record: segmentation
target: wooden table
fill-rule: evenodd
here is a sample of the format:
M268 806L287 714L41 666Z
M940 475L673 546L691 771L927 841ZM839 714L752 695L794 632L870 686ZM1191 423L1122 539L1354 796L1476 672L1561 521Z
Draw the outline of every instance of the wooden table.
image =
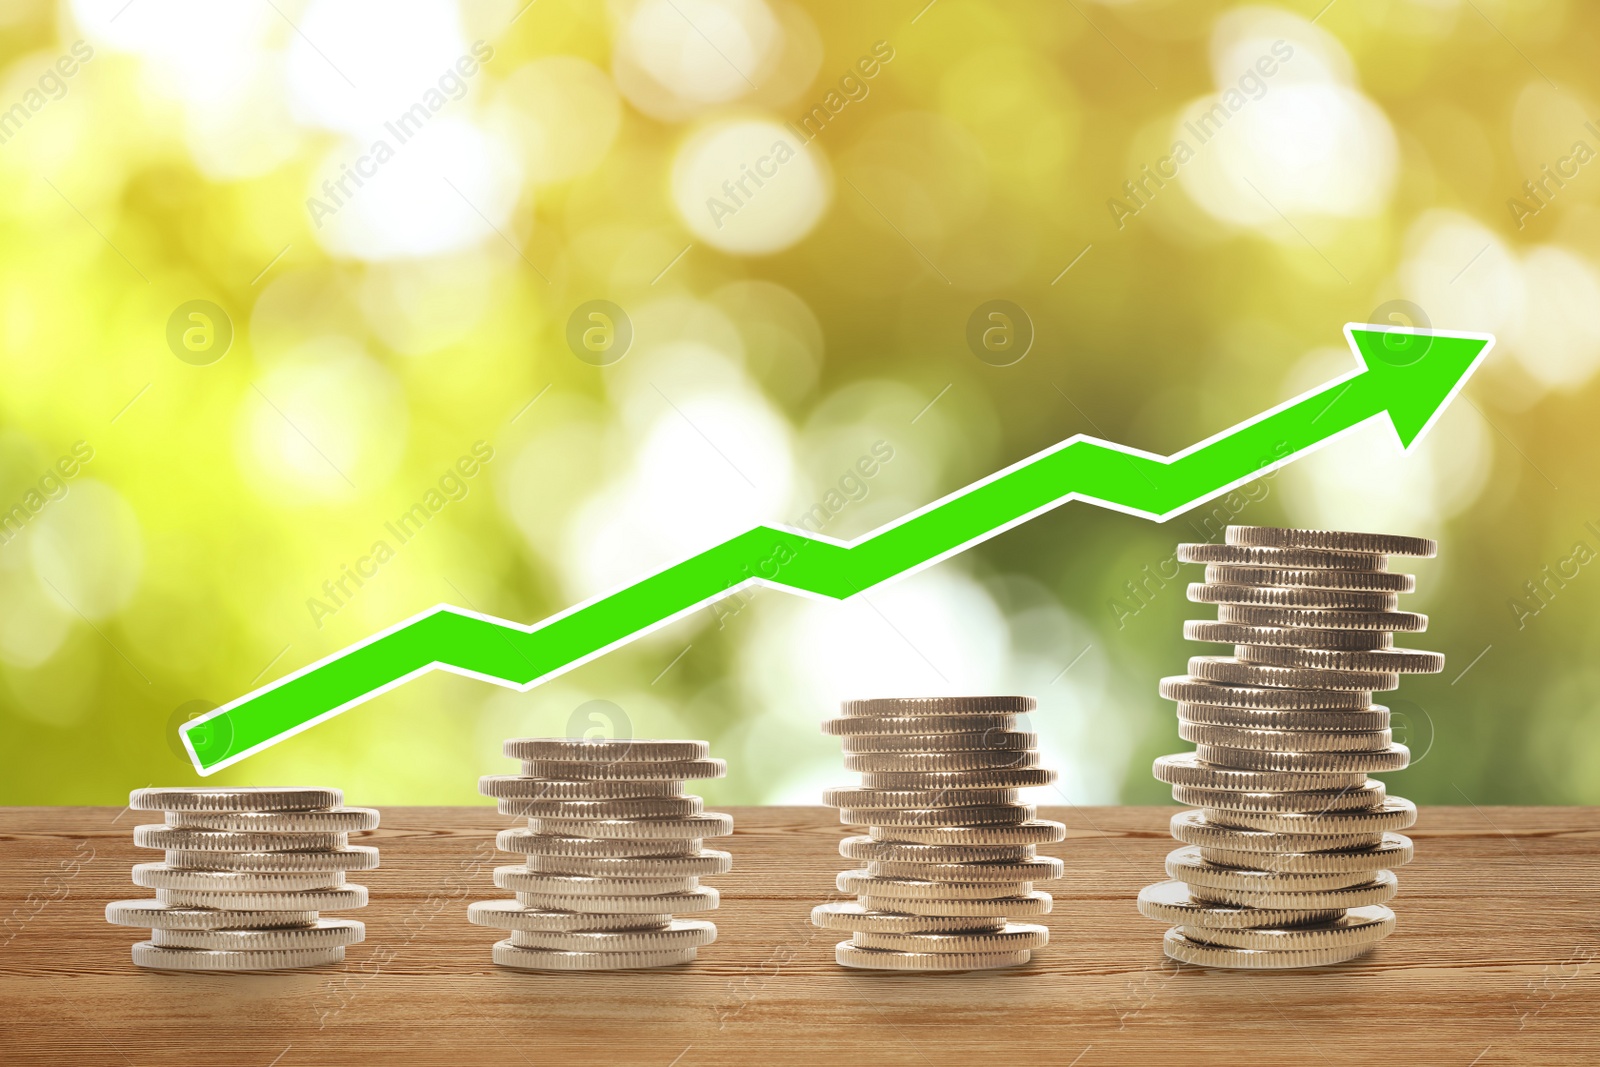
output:
M0 1050L4 1065L299 1064L679 1064L985 1064L1232 1063L1477 1064L1600 1063L1600 808L1427 808L1414 832L1418 859L1401 872L1398 932L1361 962L1313 972L1272 974L1211 971L1172 964L1160 952L1162 928L1133 910L1137 889L1161 876L1169 808L1056 809L1045 814L1068 823L1070 839L1051 851L1068 863L1049 922L1052 943L1018 971L921 976L851 972L833 964L834 935L808 924L813 904L841 897L833 888L841 826L822 808L735 808L734 872L720 878L719 939L691 966L660 972L555 975L502 971L489 961L496 932L464 921L466 902L506 896L491 885L493 831L511 821L485 808L393 808L369 841L382 847L382 868L359 877L371 890L366 937L337 969L265 975L180 975L141 971L130 964L129 945L147 935L103 921L106 901L152 895L130 885L128 867L152 855L130 843L138 815L107 808L0 808Z

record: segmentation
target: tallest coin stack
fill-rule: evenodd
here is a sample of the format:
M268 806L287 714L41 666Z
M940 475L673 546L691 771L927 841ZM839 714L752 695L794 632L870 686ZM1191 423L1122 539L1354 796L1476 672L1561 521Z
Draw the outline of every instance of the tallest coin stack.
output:
M1218 605L1218 618L1185 623L1189 640L1234 644L1234 655L1191 657L1187 676L1162 679L1160 694L1177 702L1180 736L1197 750L1156 760L1155 774L1181 803L1199 805L1172 818L1172 835L1185 845L1167 856L1168 881L1144 889L1138 907L1148 917L1174 923L1163 943L1168 955L1185 963L1242 968L1290 968L1337 963L1363 954L1394 929L1394 915L1386 906L1398 884L1389 868L1410 861L1413 843L1399 832L1415 822L1416 810L1367 774L1405 768L1410 752L1392 739L1388 708L1372 703L1372 692L1397 689L1401 673L1439 673L1443 654L1393 647L1393 633L1423 631L1427 616L1397 610L1398 594L1414 591L1414 576L1388 571L1388 556L1432 557L1438 545L1424 538L1330 531L1230 526L1224 544L1180 544L1178 559L1206 565L1205 581L1188 587L1191 601Z

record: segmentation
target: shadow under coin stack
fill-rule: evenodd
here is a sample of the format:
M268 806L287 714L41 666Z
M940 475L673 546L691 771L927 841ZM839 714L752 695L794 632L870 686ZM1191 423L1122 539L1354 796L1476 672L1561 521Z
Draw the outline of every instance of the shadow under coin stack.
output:
M717 934L712 921L675 919L674 914L709 912L719 905L717 890L698 885L701 876L724 874L731 869L730 853L702 848L703 839L732 834L731 816L704 812L701 798L683 793L684 780L724 777L726 762L708 757L708 742L687 740L526 739L506 740L504 754L523 761L523 775L480 778L480 792L497 799L500 813L527 818L527 826L501 830L496 839L501 850L524 855L524 865L495 868L495 885L514 892L517 899L470 904L467 918L476 924L510 931L510 938L494 944L493 959L499 965L526 970L598 970L651 968L690 962Z
M1389 555L1432 557L1438 545L1424 538L1346 532L1229 526L1225 544L1180 544L1178 559L1206 565L1205 582L1189 585L1190 600L1218 605L1218 619L1185 623L1186 639L1235 644L1234 657L1194 656L1187 676L1163 679L1160 692L1177 703L1180 737L1196 744L1196 752L1160 757L1153 771L1181 803L1200 806L1172 817L1172 836L1185 845L1167 856L1168 881L1148 887L1138 895L1141 914L1175 924L1165 935L1164 951L1175 960L1207 966L1268 969L1322 966L1356 958L1394 930L1395 914L1385 905L1397 891L1393 868L1411 860L1412 841L1398 832L1415 823L1415 807L1366 775L1405 768L1410 752L1392 740L1387 707L1371 704L1372 692L1397 689L1401 674L1442 671L1443 654L1393 647L1393 633L1425 630L1426 616L1397 610L1398 594L1414 590L1414 577L1387 570Z
M852 968L916 971L955 971L1015 966L1028 962L1032 950L1047 944L1048 930L1043 925L1010 923L1011 918L1041 916L1051 910L1051 895L1033 889L1033 882L1061 877L1062 861L1035 855L1035 846L1064 840L1063 824L1035 819L1036 808L1020 801L1020 789L1051 784L1056 773L1038 766L1037 735L1026 730L1021 716L1035 709L1032 697L975 697L870 699L845 702L841 717L823 723L823 732L842 737L846 769L863 773L861 786L828 789L824 802L839 808L842 823L867 826L868 835L844 838L839 852L865 866L839 874L838 889L858 895L858 901L818 905L811 914L815 926L852 933L835 947L837 963Z
M346 871L377 868L377 848L348 845L348 833L377 828L380 814L374 809L344 808L340 790L304 787L264 788L156 788L137 789L130 795L130 810L165 812L165 823L136 826L133 839L137 846L165 850L165 862L138 863L132 870L133 883L154 890L156 899L119 901L106 906L106 920L118 925L152 928L152 938L132 946L133 962L139 966L172 970L248 971L309 967L342 962L345 946L363 940L364 924L356 920L321 918L319 913L363 907L367 902L366 887L345 882Z

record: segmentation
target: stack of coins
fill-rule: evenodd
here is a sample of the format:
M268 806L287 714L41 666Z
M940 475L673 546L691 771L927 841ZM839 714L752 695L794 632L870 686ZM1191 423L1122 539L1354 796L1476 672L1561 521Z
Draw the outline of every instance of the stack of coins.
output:
M1406 767L1410 752L1392 740L1388 708L1372 703L1372 692L1397 689L1401 674L1442 671L1442 654L1394 647L1393 633L1425 630L1426 616L1397 610L1398 594L1414 590L1414 577L1387 570L1387 556L1435 556L1437 543L1423 538L1346 532L1229 526L1224 544L1180 544L1179 559L1206 565L1205 582L1189 585L1190 600L1218 605L1218 619L1186 622L1184 635L1191 640L1235 644L1233 657L1194 656L1187 676L1162 679L1160 694L1177 702L1180 737L1197 745L1194 752L1159 758L1153 771L1181 803L1200 806L1172 817L1172 836L1185 845L1167 856L1168 881L1148 887L1138 897L1145 916L1174 924L1163 946L1171 958L1199 965L1261 969L1319 966L1355 959L1393 931L1396 917L1386 905L1398 887L1390 868L1410 861L1413 842L1398 832L1415 823L1416 809L1367 775Z
M156 788L135 789L129 799L130 810L165 812L165 823L136 826L133 836L136 846L165 850L165 862L139 863L131 870L134 884L155 890L155 900L114 901L105 908L108 922L152 929L152 938L133 945L132 960L138 966L174 970L244 971L311 967L343 961L344 946L363 940L365 926L356 920L320 918L319 912L363 907L368 901L366 887L345 882L345 872L378 867L377 848L348 845L348 834L378 827L377 810L344 807L340 790L304 787L260 788Z
M1010 923L1012 917L1037 917L1050 911L1052 898L1032 883L1062 876L1061 860L1035 855L1035 845L1064 840L1064 825L1036 819L1036 808L1021 802L1020 789L1053 783L1056 773L1039 765L1036 734L1027 731L1021 717L1036 707L1032 697L979 697L870 699L844 702L841 717L823 723L823 732L843 738L846 769L862 772L861 786L828 789L824 802L839 808L842 823L867 826L867 835L844 838L839 852L866 865L837 876L839 890L857 895L857 902L821 904L811 914L816 926L852 933L835 947L837 963L854 968L923 971L973 970L1020 965L1049 940L1044 925Z
M700 876L724 874L732 867L729 853L701 848L703 839L732 834L731 816L704 812L701 798L683 793L684 780L724 777L726 762L711 758L706 741L524 738L505 741L504 754L523 761L521 776L483 776L479 791L497 799L500 813L527 818L527 826L503 830L496 836L499 849L524 856L523 864L495 868L495 885L515 892L515 899L475 903L467 910L470 922L511 932L492 948L498 965L529 970L600 970L660 967L694 961L698 948L716 940L716 925L706 920L675 920L675 913L705 913L719 906L717 890L699 885Z

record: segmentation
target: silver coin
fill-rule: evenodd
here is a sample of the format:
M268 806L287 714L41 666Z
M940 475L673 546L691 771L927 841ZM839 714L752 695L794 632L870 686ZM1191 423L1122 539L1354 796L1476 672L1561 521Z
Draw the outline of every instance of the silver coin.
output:
M1040 820L1031 820L1017 824L980 826L904 826L868 825L868 836L875 841L947 846L978 847L1030 846L1063 841L1067 834L1062 823Z
M715 910L721 901L718 892L711 887L701 887L690 892L665 894L654 896L567 896L537 893L516 893L515 898L520 905L532 909L608 915L628 915L649 916L696 913Z
M547 857L655 857L666 858L696 855L700 850L699 839L679 840L665 839L645 840L572 838L540 834L524 828L511 828L498 832L496 839L497 847L507 852Z
M1202 966L1248 969L1294 969L1327 966L1351 960L1371 950L1373 943L1313 950L1286 950L1280 951L1249 949L1202 944L1191 940L1177 927L1165 933L1163 948L1167 955L1181 962Z
M1251 891L1190 884L1191 893L1199 898L1217 903L1257 909L1290 910L1344 909L1387 903L1397 893L1398 881L1393 872L1378 871L1372 881L1357 885L1315 891L1275 890Z
M1020 714L971 714L967 715L917 715L856 717L829 719L822 722L822 732L827 735L844 737L949 734L1015 730L1023 725L1024 720Z
M911 932L854 930L850 940L858 949L873 949L897 952L982 953L1024 949L1032 950L1044 947L1049 941L1049 930L1041 924L1007 924L999 930L978 932L972 931L925 931Z
M585 800L589 801L665 797L680 797L683 793L683 780L642 781L563 781L525 775L493 775L480 777L479 792L488 797L554 801Z
M1398 596L1395 592L1336 589L1323 589L1216 583L1191 583L1187 588L1188 600L1199 603L1253 605L1298 609L1321 609L1367 611L1388 611L1397 608Z
M116 925L171 930L202 930L302 926L315 923L319 917L316 911L241 910L226 908L174 906L156 900L123 900L107 904L105 911L106 921Z
M863 835L843 838L839 846L840 855L849 859L865 862L892 861L906 863L928 862L941 863L1011 862L1032 859L1035 854L1033 845L981 846L884 841Z
M1188 661L1189 675L1226 684L1300 689L1317 687L1360 694L1365 702L1370 702L1371 692L1393 690L1399 687L1399 674L1281 666L1254 662L1248 663L1234 657L1210 656L1195 656Z
M1410 612L1294 609L1269 606L1222 604L1218 610L1219 621L1259 627L1353 631L1421 632L1426 630L1428 621L1427 615Z
M1020 715L1034 711L1037 704L1035 698L1024 696L970 696L966 697L929 697L861 699L845 701L841 706L841 714L846 717L890 717L998 714Z
M263 833L176 828L161 824L147 824L134 827L134 844L138 847L166 850L232 852L327 851L346 847L348 835L344 833Z
M1016 896L974 900L900 897L890 891L861 894L857 903L869 912L884 912L928 918L981 917L1004 923L1006 917L1019 918L1035 917L1050 913L1053 903L1051 895L1043 891L1031 891Z
M1224 537L1227 544L1283 548L1299 548L1418 557L1435 557L1438 550L1438 541L1411 536L1324 530L1251 526L1228 526Z
M1445 659L1443 653L1395 647L1358 651L1303 647L1286 648L1246 644L1235 645L1235 656L1244 663L1285 668L1301 668L1344 673L1367 672L1373 674L1438 673L1443 670Z
M553 931L634 929L664 929L672 920L671 913L649 914L600 914L570 911L528 908L513 899L471 903L468 908L468 921L476 925L506 930L530 930Z
M275 812L196 812L170 811L166 813L166 824L170 827L199 830L262 833L306 833L339 834L376 829L379 825L380 813L372 808L337 808L328 810Z
M1362 848L1320 852L1288 852L1266 853L1209 846L1199 846L1199 856L1209 864L1233 867L1245 867L1274 872L1293 873L1329 873L1370 872L1409 864L1413 856L1413 842L1403 835L1391 833L1384 835L1378 844Z
M512 738L503 743L504 754L508 757L521 760L570 760L607 762L624 761L668 761L699 760L709 757L709 742L697 740L597 739L565 738Z
M1255 729L1192 723L1180 718L1179 737L1196 745L1248 750L1255 752L1308 753L1336 752L1341 753L1385 751L1393 744L1391 729L1365 731ZM1238 765L1229 760L1223 760L1230 765ZM1210 758L1197 752L1203 760Z
M1008 768L942 772L866 772L862 774L862 785L867 788L880 789L950 789L957 790L987 788L1028 788L1052 784L1057 778L1056 772L1048 768Z
M1286 752L1264 751L1200 744L1196 748L1196 757L1205 763L1260 772L1311 773L1316 774L1339 773L1374 773L1400 770L1409 765L1409 750L1405 745L1393 744L1383 750L1356 752Z
M150 943L159 948L190 949L221 951L284 951L321 949L358 943L364 939L364 924L355 920L322 918L310 925L260 929L185 930L153 930Z
M1270 586L1407 593L1415 591L1414 575L1384 571L1360 571L1306 568L1280 568L1252 566L1207 565L1204 574L1205 583L1210 584Z
M703 839L730 835L733 831L732 816L721 813L708 813L660 818L595 819L548 818L529 818L529 830L535 834L598 839L623 838L636 841L650 840Z
M1321 814L1379 807L1387 797L1382 781L1368 780L1360 786L1320 791L1274 792L1270 791L1246 792L1175 785L1171 793L1177 802L1207 809L1208 819L1215 809L1218 818L1233 818L1235 813L1284 813Z
M821 928L857 932L876 932L899 933L910 932L941 933L997 931L1005 927L1004 917L976 916L927 916L867 910L858 902L818 904L811 913L813 924Z
M1388 730L1390 725L1390 712L1386 706L1373 704L1362 710L1281 710L1229 707L1214 705L1179 703L1176 709L1180 722L1234 728L1307 732L1346 733L1352 734Z
M132 951L133 962L140 967L167 970L196 971L253 971L297 969L335 964L343 961L345 948L341 945L325 948L268 951L264 950L236 951L160 947L149 941L134 944Z
M584 875L553 874L533 871L523 866L508 865L496 867L492 875L495 885L512 891L560 896L655 896L673 893L693 893L701 888L696 876L679 876L644 878L624 878Z
M1197 898L1182 881L1167 881L1144 887L1138 894L1137 907L1141 915L1164 922L1216 929L1248 929L1260 927L1280 927L1332 921L1342 913L1339 908L1256 909L1221 904Z
M1381 904L1351 909L1334 919L1316 923L1281 927L1234 930L1189 926L1181 927L1181 932L1192 941L1215 946L1274 951L1313 950L1370 945L1388 936L1396 926L1394 912Z
M726 777L727 763L719 758L700 759L661 761L627 761L605 762L578 760L532 759L522 761L522 774L541 778L572 781L678 781Z
M1028 962L1031 957L1030 952L1024 949L1007 951L976 953L936 952L909 952L862 948L848 940L836 944L835 961L843 966L856 969L911 971L959 971L993 969L1019 966Z
M309 787L147 787L131 791L128 808L137 811L240 812L257 811L302 811L316 809L338 808L344 803L341 790Z
M345 885L345 872L246 872L201 870L171 867L164 863L139 863L132 868L132 882L142 887L154 889L178 889L234 892L243 891L290 891L336 889Z
M1325 692L1344 692L1359 695L1369 702L1372 692L1394 690L1399 686L1399 673L1294 667L1258 662L1247 662L1236 656L1194 656L1188 661L1190 675L1200 679L1238 686L1298 690L1319 688ZM1235 645L1235 651L1247 647Z
M1276 547L1207 543L1179 543L1175 556L1180 562L1238 566L1351 571L1356 572L1383 571L1388 565L1384 554L1347 552L1289 547Z
M895 898L959 900L988 900L1024 896L1032 891L1032 881L992 882L964 882L942 881L874 874L864 869L841 871L836 877L836 885L841 892L863 896Z
M685 964L694 961L698 950L692 948L647 952L588 952L529 949L514 945L509 939L495 943L493 950L493 963L515 969L557 971L647 969Z
M370 870L379 867L379 851L372 846L348 846L344 848L324 851L267 852L232 852L169 850L164 853L167 866L212 870L293 872Z
M1260 810L1248 811L1206 809L1203 813L1207 821L1246 829L1299 835L1329 833L1368 833L1403 830L1415 824L1418 811L1413 803L1401 797L1386 797L1378 803L1355 810L1318 809L1301 812Z
M1180 842L1212 849L1228 849L1236 852L1269 854L1274 853L1313 852L1368 848L1382 844L1384 832L1309 833L1305 834L1273 832L1223 825L1209 820L1203 811L1191 810L1175 814L1170 821L1171 835Z
M1325 650L1369 650L1389 648L1393 645L1393 635L1385 631L1355 630L1327 630L1252 626L1222 621L1192 620L1184 623L1183 632L1185 639L1200 642L1255 646L1281 646Z
M1278 710L1330 710L1363 711L1371 706L1370 693L1329 691L1316 687L1300 689L1280 687L1265 687L1255 684L1234 685L1188 676L1173 676L1160 679L1159 690L1161 696L1179 703L1245 709Z
M240 911L278 911L311 912L334 911L362 907L367 904L368 896L366 886L347 884L334 889L291 891L219 891L172 889L156 889L155 894L159 902L181 907L216 908Z
M856 809L927 809L955 806L1005 806L1017 804L1021 797L1020 789L966 789L957 791L943 788L904 790L871 789L858 787L834 787L824 790L822 802L829 806Z
M843 738L842 749L846 754L910 752L914 753L997 752L1016 752L1034 749L1039 741L1037 733L995 729L989 730L940 734L851 735Z
M1153 774L1156 779L1170 785L1242 792L1275 792L1324 791L1360 787L1366 780L1366 772L1301 772L1236 769L1202 760L1196 753L1177 753L1157 758L1153 765Z
M677 875L712 876L727 873L732 867L732 856L726 852L706 849L690 855L649 857L580 857L529 855L526 862L529 869L554 873L600 875L641 878L668 877Z
M692 796L654 797L607 800L543 800L511 797L497 799L497 807L501 814L534 818L595 820L650 818L668 818L700 814L704 810L701 797Z
M923 752L888 752L846 753L843 758L846 771L873 772L964 772L1036 768L1040 763L1040 754L1036 751L999 751Z
M909 878L927 881L968 883L983 882L1000 882L1008 884L1056 879L1062 876L1064 866L1062 861L1053 857L1035 857L1021 860L942 863L923 861L874 860L867 862L865 870L873 877Z
M665 928L652 930L606 930L568 931L512 929L510 940L514 946L543 951L620 952L652 952L702 947L716 941L716 926L706 920L673 920Z
M1033 805L1018 805L954 807L930 809L839 809L840 822L848 825L895 827L968 826L1014 826L1033 821L1038 810Z

